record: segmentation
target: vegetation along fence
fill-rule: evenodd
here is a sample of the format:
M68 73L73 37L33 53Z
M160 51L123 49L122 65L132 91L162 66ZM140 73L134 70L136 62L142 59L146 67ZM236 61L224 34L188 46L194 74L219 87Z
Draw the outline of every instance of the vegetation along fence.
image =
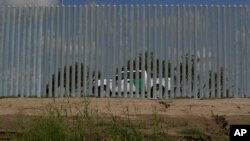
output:
M248 6L219 6L215 5L205 6L189 5L185 6L173 5L84 5L80 6L22 6L18 7L10 6L0 6L0 97L78 97L85 96L151 98L171 98L175 97L200 98L245 97L250 97L250 60Z

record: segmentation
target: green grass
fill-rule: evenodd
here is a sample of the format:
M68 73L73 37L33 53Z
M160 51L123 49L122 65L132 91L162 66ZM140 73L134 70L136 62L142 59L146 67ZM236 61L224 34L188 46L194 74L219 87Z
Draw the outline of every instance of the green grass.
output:
M140 111L135 107L135 112L129 111L128 107L123 108L125 118L119 117L112 113L110 104L106 107L110 114L108 117L102 117L97 111L93 112L89 107L89 102L88 98L84 98L82 105L84 107L78 109L78 113L75 115L72 114L72 106L68 109L52 104L46 108L43 114L35 117L30 120L28 127L24 128L23 126L22 117L23 117L21 111L17 115L17 125L22 132L14 136L12 140L15 141L93 141L97 140L120 141L143 141L148 139L158 141L166 141L166 134L162 128L164 127L160 124L162 119L158 118L158 115L156 111L153 111L153 118L147 123L141 119ZM131 118L132 113L137 116L132 120ZM147 132L143 131L147 129Z
M206 134L197 129L191 129L193 128L189 129L183 129L180 131L178 133L183 136L191 136L198 137L202 137L206 136Z

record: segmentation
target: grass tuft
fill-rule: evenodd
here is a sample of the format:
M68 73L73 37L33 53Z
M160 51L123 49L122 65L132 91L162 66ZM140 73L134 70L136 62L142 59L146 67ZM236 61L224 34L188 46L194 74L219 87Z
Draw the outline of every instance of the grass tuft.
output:
M192 129L184 129L180 131L179 132L180 135L185 136L189 136L202 137L206 136L206 134L197 129L196 129L190 128Z

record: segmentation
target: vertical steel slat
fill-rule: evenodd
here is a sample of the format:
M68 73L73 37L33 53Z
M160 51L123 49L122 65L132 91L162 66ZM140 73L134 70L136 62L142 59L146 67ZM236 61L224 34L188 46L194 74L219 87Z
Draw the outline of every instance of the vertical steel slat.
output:
M95 24L95 17L94 19L95 11L95 7L96 6L92 5L90 7L90 15L91 13L90 22L90 61L89 59L90 67L90 78L89 82L90 86L89 84L90 87L89 87L91 95L94 95L93 90L93 86L94 88L93 82L95 74L95 70L94 67L95 67L94 63L94 59L96 54L95 49L95 37L94 33L95 34L94 30ZM102 79L101 90L101 95L103 95L103 81ZM103 52L102 57L104 53L105 52ZM101 62L101 66L103 65Z
M72 76L72 73L70 73L72 69L72 66L70 61L72 57L72 34L73 36L72 31L72 24L73 26L72 21L73 17L72 16L72 8L71 10L72 6L70 5L68 5L67 10L68 13L66 14L68 15L67 20L68 27L67 28L67 38L66 55L67 68L66 69L66 93L68 97L71 95L71 90L70 92L71 87L70 76Z
M181 92L183 97L186 97L187 92L186 87L186 42L187 44L186 39L186 6L184 5L182 5L182 11L183 9L182 16L182 78L181 76L182 80L182 92Z
M205 40L205 66L204 70L205 74L204 73L205 77L205 89L204 87L205 91L205 98L209 98L210 90L210 75L211 71L210 64L210 58L211 60L210 55L211 53L209 45L209 39L212 37L209 37L209 30L210 32L209 25L209 9L208 5L205 5L205 19L204 30L205 38L204 36Z
M198 86L199 92L198 90L199 96L199 98L203 98L204 94L204 88L203 90L204 82L204 69L203 71L204 65L203 67L204 63L204 58L202 57L204 57L203 53L204 45L204 33L203 29L204 25L204 15L203 17L200 13L201 13L205 12L203 10L203 6L201 5L199 5L198 10L199 10L199 16L198 14L199 20L197 21L201 21L200 22L198 26L198 35L199 39L198 41L200 42L197 47L200 49L198 49L199 55L199 60L198 67L199 65L198 78L199 78L198 81Z
M75 60L74 53L74 49L75 34L74 30L75 26L74 18L76 17L74 16L75 10L75 5L72 5L70 9L70 16L71 16L70 20L71 24L70 29L71 36L69 38L69 45L70 49L69 53L70 52L68 61L69 63L70 68L69 75L69 89L70 93L69 95L70 97L74 97L75 96L74 91L75 93L74 88L74 82L72 81L75 81L75 65L74 58Z
M27 68L26 75L26 82L27 80L26 87L26 97L30 97L30 92L31 88L30 84L32 68L31 63L31 39L32 21L33 23L32 19L32 15L34 12L33 13L33 8L30 4L30 6L28 6L29 11L30 11L28 15L28 29L27 33L28 31L27 47L27 56L26 60L27 58L26 62L27 60L27 65L26 70Z
M51 28L49 31L49 27L50 29L52 23L51 22L51 17L52 7L47 7L46 5L45 10L45 21L43 21L44 26L42 26L40 30L44 30L42 31L45 32L43 36L44 38L44 50L42 55L43 55L41 59L43 62L43 77L45 78L43 84L44 82L45 87L46 95L43 95L47 97L52 97L52 77L54 78L54 76L52 76L52 69L53 64L51 64L53 54L51 54L52 49L51 49L53 45L52 44L52 37ZM42 34L41 32L40 34Z
M46 69L44 64L46 63L44 63L46 60L45 54L46 48L46 43L47 39L45 35L46 35L46 29L45 31L46 24L45 24L47 20L46 19L47 15L45 14L47 13L46 6L45 6L43 7L42 8L43 12L42 17L42 24L41 22L42 31L41 36L42 34L41 44L42 48L41 46L41 97L45 97L47 92L46 75ZM25 24L25 22L22 23ZM24 12L25 14L25 11ZM24 44L25 46L25 43Z
M151 94L152 94L151 91L151 64L152 66L151 60L152 62L151 57L151 51L152 45L151 47L152 41L152 37L151 39L152 33L151 29L152 27L152 22L151 17L152 17L151 13L153 12L151 8L151 5L147 5L147 31L148 31L147 34L147 59L146 57L147 61L147 86L146 84L147 92L147 98L151 98L152 97Z
M10 79L10 91L9 95L12 96L14 96L14 78L16 78L16 73L14 72L16 68L14 68L14 54L15 56L14 52L15 34L15 29L16 21L15 23L16 15L16 7L14 6L11 7L12 14L11 19L12 17L11 22L12 20L11 27L12 29L11 30L12 34L11 32L11 52L10 50L11 55L10 57L11 57L10 65L11 64L10 70L11 74Z
M112 6L112 14L113 12L112 17L113 17L112 20L113 24L112 25L113 30L112 31L112 38L113 36L112 45L112 61L113 59L112 64L112 97L115 97L116 93L116 67L115 69L116 60L115 55L116 57L116 44L117 46L116 41L117 37L116 36L116 7Z
M67 8L67 13L68 17L67 18L67 40L66 53L65 53L67 61L66 59L66 68L67 66L66 71L66 92L67 96L70 96L70 61L71 55L70 57L71 53L71 45L70 43L72 34L71 31L71 17L72 19L71 11L71 7L69 4Z
M247 79L248 75L247 72L248 68L247 61L247 54L248 56L247 51L247 37L248 27L248 23L247 19L248 21L247 6L245 5L243 6L244 22L244 39L243 37L244 43L244 51L243 51L245 55L244 56L244 68L245 66L244 73L244 94L246 98L248 96L247 85Z
M38 63L38 77L37 81L38 81L37 93L37 97L41 97L43 93L43 65L42 66L43 60L43 45L44 41L43 36L44 38L43 34L43 30L44 14L44 7L39 6L39 16L38 20L39 19L38 36L38 57L37 61L38 59L37 65Z
M244 6L240 5L240 20L241 24L240 25L241 29L240 33L241 31L241 37L240 35L241 41L240 40L241 44L240 55L241 70L240 75L241 73L241 86L240 84L241 88L241 96L242 98L245 97L245 78L244 73L245 75L245 68L246 70L245 65L245 40L244 42L245 38L245 28L244 13Z
M5 37L4 35L5 31L4 33L5 27L5 15L6 9L5 11L6 7L5 6L1 6L0 9L2 12L0 13L1 15L1 23L0 21L1 25L0 38L0 60L1 58L0 63L0 95L1 97L5 95L3 95L4 93L4 75L5 77L4 70L4 45L5 39L4 41Z
M108 58L109 64L110 64L114 61L112 61L113 59L113 55L114 53L112 52L113 46L113 23L112 19L113 17L112 12L112 8L109 4L108 15L108 29L107 27L108 33L107 37L108 39L108 49L110 49L106 52L108 53L107 55L109 59ZM106 78L108 83L107 82L107 86L108 92L107 93L109 97L116 95L114 93L114 91L112 96L112 87L113 83L112 78L113 76L112 71L113 67L112 69L113 66L111 65L108 66L111 68L107 74Z
M145 98L145 87L146 83L145 83L146 78L145 71L146 73L145 68L145 55L146 39L146 9L145 5L142 5L142 22L141 20L142 26L142 49L141 56L142 54L141 64L142 70L141 75L142 79L142 83L141 98ZM125 81L126 83L126 80Z
M233 70L232 72L234 66L232 64L232 59L233 61L232 56L233 58L232 54L233 52L232 39L233 41L232 36L232 31L233 25L232 27L233 22L232 13L232 8L230 4L228 7L228 16L227 14L228 18L228 31L227 36L228 34L227 38L228 37L227 39L228 43L228 83L229 95L227 96L232 97L233 95L233 72L232 74Z
M180 51L181 45L180 46L181 40L180 38L181 34L180 36L181 32L181 29L180 24L181 26L180 22L181 24L180 17L181 17L180 13L181 15L180 11L180 7L181 6L177 5L177 15L176 20L177 18L176 23L177 21L176 26L177 30L175 31L177 31L176 48L176 59L177 63L176 68L177 66L176 70L177 74L176 73L177 80L176 95L178 97L182 96L180 94L181 85L180 87L180 75L181 77L180 72L181 74L180 69L180 53L181 49Z
M61 63L60 78L60 88L59 93L60 91L60 97L63 97L65 93L65 72L66 74L65 70L65 66L64 61L65 63L64 59L65 55L65 47L66 49L65 42L65 28L66 24L65 26L66 19L65 14L66 16L65 12L65 8L66 9L64 5L62 7L62 25L60 29L61 29L61 42L60 40L61 44L60 42L61 56L60 55L61 59Z
M204 98L205 90L204 92L205 88L204 90L206 84L205 81L205 74L206 76L205 71L205 51L204 51L206 46L205 45L205 33L204 29L205 25L205 16L204 16L201 14L206 12L203 10L205 10L203 5L200 5L199 8L200 13L199 15L201 23L200 24L200 38L201 38L200 40L201 42L199 46L200 46L200 78L199 82L200 86L199 84L200 94L200 98Z
M105 42L107 36L106 33L106 21L105 17L106 15L105 11L106 13L105 5L102 5L101 8L102 9L101 12L101 20L102 22L100 26L100 32L101 36L100 41L100 45L101 49L100 50L101 63L100 64L101 68L100 72L101 76L100 75L101 80L100 83L101 81L100 90L100 95L101 97L105 97L106 95L106 91L104 87L104 86L107 81L107 79L105 79L105 67L106 63L105 59L106 55L105 57L106 49L105 51L106 47L105 44L106 40Z
M115 54L115 59L117 60L115 64L116 76L116 96L120 95L121 88L120 85L121 87L120 79L121 81L120 76L120 67L119 69L120 61L120 18L118 12L119 14L119 8L115 7L117 6L115 5L112 6L116 8L113 9L116 9L115 15L116 19L116 30L115 34L117 38L116 37L116 41L117 39L115 49L116 51L115 52L116 56Z
M191 80L193 80L192 73L192 49L191 45L192 47L191 41L192 37L191 39L192 27L192 20L193 22L192 15L192 9L191 5L188 5L188 97L191 97L192 95L192 85L193 81Z
M44 97L46 96L48 92L47 71L47 67L45 63L45 62L49 61L46 59L49 57L45 56L47 53L47 43L48 37L47 39L48 34L46 28L47 30L48 16L48 7L45 6L44 9L43 25L43 43L42 64L42 77L43 81L42 82L42 89L43 91L42 96ZM24 48L25 44L25 42L23 46ZM24 24L26 24L25 22ZM25 34L24 35L25 37Z
M245 23L246 21L245 25L246 23L246 31L245 30L246 34L246 53L247 53L246 58L246 67L247 65L246 77L247 81L246 82L246 96L249 97L250 97L250 74L249 76L250 72L250 58L248 57L247 56L249 56L250 54L249 44L250 34L250 27L248 26L247 26L249 23L249 21L248 20L250 15L246 13L249 13L250 11L249 12L249 7L247 6L245 6L246 17L244 18L246 18Z
M167 99L169 98L169 91L171 88L169 87L171 82L169 82L169 56L170 52L169 48L170 50L169 43L169 36L170 38L169 34L170 28L169 30L170 25L169 27L170 21L169 14L168 9L169 11L169 7L170 6L166 5L164 7L165 18L164 16L164 23L163 28L165 29L164 32L165 37L164 41L165 43L164 49L165 47L165 62L164 66L165 70L164 75L165 73L165 87L164 98Z
M100 34L100 30L101 20L100 21L101 15L100 17L101 11L99 5L96 5L96 32L95 30L96 34L95 33L96 37L96 42L95 55L96 53L95 58L95 83L94 90L95 94L94 94L97 98L98 94L98 83L99 79L98 75L99 76L98 62L99 52L101 50L97 48L99 47L100 49L100 43L100 39L98 35Z
M177 44L178 40L178 24L177 22L178 18L177 20L178 16L178 8L174 6L173 9L174 9L173 12L174 10L173 15L174 13L173 17L174 15L173 20L173 37L172 35L173 39L172 38L173 42L173 59L172 57L173 61L172 59L173 67L173 69L172 74L174 79L175 77L174 84L174 95L175 93L174 97L177 97L178 82L177 81L179 73L178 75L177 72L178 67L177 60L177 54L178 42Z
M198 98L197 83L197 76L198 78L197 73L197 53L198 55L197 50L197 35L198 37L197 32L197 28L199 27L197 27L199 22L198 21L198 9L196 5L194 7L194 74L193 72L194 78L194 88L193 92L194 98Z
M109 23L109 14L110 12L107 6L104 6L104 12L105 10L104 16L103 18L105 19L104 24L104 33L103 37L104 36L103 40L104 46L103 45L104 52L103 52L104 54L103 65L107 65L105 66L107 67L103 66L104 72L103 76L104 80L104 96L106 97L110 97L109 82L110 84L109 73L109 69L107 69L105 68L109 68L110 56L109 57L110 49L110 44L109 46L110 38L110 34L109 36L110 31L108 30L110 30ZM98 60L97 61L98 63Z
M156 42L157 38L157 7L158 9L157 5L153 5L153 20L154 20L152 24L153 28L152 26L153 34L153 43L152 41L153 49L153 71L152 69L153 73L153 85L152 87L153 91L152 91L153 93L151 98L156 98L156 81L157 69L156 71L157 65L157 58L156 60L157 53L156 55L157 51L157 40Z
M49 79L49 95L47 96L51 97L53 96L52 93L53 90L51 89L54 89L54 86L52 86L52 82L54 78L52 77L54 77L52 68L53 66L53 56L52 58L53 52L53 47L54 49L53 42L53 31L54 33L53 28L54 18L53 14L54 16L54 10L53 6L50 6L49 9L49 22L48 20L49 24L49 33L48 38L49 36L48 47L49 63L48 65L49 71L48 75Z
M98 66L98 61L99 53L100 53L102 48L100 47L102 47L100 43L100 42L102 38L98 38L101 37L97 35L101 34L101 24L102 26L101 20L102 22L101 16L100 16L102 12L101 13L101 8L103 8L98 6L100 5L97 5L96 8L96 22L95 27L96 25L95 36L95 84L94 88L95 96L99 96L97 95L101 92L98 91L101 89L98 89L99 75L99 71L100 69L98 68L99 64ZM99 59L99 60L103 60L101 59ZM99 47L100 49L97 48Z
M108 64L108 67L111 68L112 65L110 65L112 61L112 52L111 47L112 45L111 40L112 42L112 38L111 34L112 36L111 28L112 30L111 23L112 23L111 20L112 15L111 11L111 7L109 4L106 8L106 17L107 15L106 22L106 32L107 40L106 47L107 52L106 59L107 59L106 64ZM111 96L111 88L110 90L112 83L110 77L110 73L112 69L108 69L106 71L106 77L105 75L106 81L106 96L109 97Z
M74 97L75 97L75 85L76 73L75 75L76 69L76 60L75 62L76 56L75 58L76 52L76 25L76 5L74 5L70 8L73 10L72 15L73 13L72 18L72 26L74 27L71 27L71 38L70 36L71 40L70 42L71 46L71 60L72 60L70 64L72 66L70 75L71 77L70 83L71 95L69 96Z
M79 13L79 21L78 28L79 26L78 35L78 58L77 63L78 61L78 65L77 69L78 67L77 73L78 71L77 78L77 97L81 97L83 88L82 90L83 84L82 86L83 78L82 80L83 74L82 75L83 69L83 64L82 60L83 52L83 42L82 38L83 32L83 21L82 23L83 19L83 8L81 4L78 9Z
M130 5L130 54L131 52L130 57L130 98L134 97L133 96L134 91L133 78L133 70L134 62L133 58L134 44L134 6L132 5Z
M100 57L101 55L101 60L102 60L100 64L101 66L101 88L100 93L101 91L101 97L104 97L105 96L104 89L104 83L107 83L103 81L105 81L104 73L105 71L104 63L105 65L105 51L106 53L105 48L105 28L104 30L105 26L105 14L106 10L104 5L100 6L102 7L102 18L101 33L101 53Z
M104 23L103 24L102 17L103 12L102 9L104 7L97 5L96 6L96 11L95 16L96 14L95 21L95 27L96 27L95 31L91 31L94 32L95 32L95 56L95 62L94 60L95 67L94 72L95 70L95 85L93 87L95 93L94 94L96 97L101 95L102 90L101 89L102 81L101 79L103 74L102 69L103 62L102 61L104 61L101 54L100 53L104 54L104 53L102 49L103 46L102 41L103 36L102 33L102 27ZM100 79L99 76L99 72L100 74ZM99 59L100 61L98 61ZM104 85L104 82L103 83Z
M106 96L108 95L107 80L108 82L107 74L107 70L104 68L106 68L105 65L108 64L107 59L107 54L108 50L106 49L108 49L107 44L107 25L108 27L107 22L107 9L105 5L103 5L103 16L102 16L104 24L103 25L102 29L103 29L102 33L103 39L102 37L103 51L103 57L102 61L103 59L102 68L103 72L102 76L103 80L103 95Z
M222 6L223 14L223 21L222 19L223 25L223 66L222 64L223 68L223 79L222 84L223 90L222 88L223 92L223 97L226 97L227 95L227 84L226 80L227 76L227 65L226 58L227 60L226 55L227 54L226 50L227 52L226 47L227 47L226 36L227 25L226 22L226 6L224 5Z
M215 94L215 98L218 97L218 53L219 55L218 50L218 39L217 41L218 37L218 10L217 6L214 6L214 19L215 17L214 21L215 19L214 24L215 28L214 29L214 37L215 35L214 40L214 61L215 59L214 64L214 84L215 92L214 92Z
M164 90L163 86L164 88L162 73L162 61L163 63L162 59L163 61L162 57L163 59L162 51L163 53L162 47L163 49L163 25L164 19L162 14L163 10L162 5L161 6L160 4L158 9L160 13L159 14L159 18L157 19L159 19L158 23L159 21L159 26L158 30L160 33L158 34L160 34L158 39L159 41L159 51L158 49L159 55L159 72L158 70L159 76L158 74L159 83L158 81L159 87L159 98L162 99L163 95L163 91L164 93L163 88Z
M7 13L6 28L6 34L4 50L4 57L5 55L4 59L5 57L4 62L4 76L5 74L4 79L5 77L4 82L4 94L5 98L7 96L9 96L8 89L9 89L8 86L9 81L8 78L10 74L8 72L8 59L9 55L7 54L9 54L8 50L9 48L9 44L10 28L9 29L10 25L10 6L7 6L7 10L5 11L7 11L6 15Z
M43 55L42 53L43 49L42 51L43 45L42 47L43 41L42 43L43 38L42 40L43 36L42 34L43 28L43 17L44 8L39 6L39 32L38 39L39 43L38 48L38 55L39 53L38 60L38 81L37 79L38 83L37 92L37 97L41 97L42 95L42 84L43 86L42 81L42 55Z
M37 36L38 36L38 8L37 6L34 7L33 24L33 39L32 38L33 42L32 47L33 48L32 57L33 64L32 75L31 92L31 96L33 97L37 96L36 94L36 90L38 85L37 80L37 71L38 73L37 66L37 60L38 56L37 54L38 44L37 40L38 40Z
M85 25L84 23L85 23L84 19L85 21L84 15L85 17L84 8L85 8L84 5L80 8L81 10L81 24L82 22L81 28L82 28L80 32L81 32L81 35L79 40L81 41L81 58L80 56L81 64L81 90L80 97L84 96L85 95L84 78L85 80L84 76L85 60L86 53L85 52L85 27L84 29Z
M113 60L112 55L112 47L111 49L112 45L112 11L111 6L107 11L107 21L106 36L107 36L106 43L106 61L107 59L106 63L110 65L106 66L109 68L111 68L112 58ZM112 92L110 88L111 88L112 82L111 78L110 80L110 75L111 69L106 69L105 75L106 83L106 95L107 97L111 97L112 96Z
M208 59L209 50L208 49L208 43L207 39L208 41L207 33L208 35L207 24L208 26L207 21L207 6L209 5L203 5L203 9L204 17L202 13L201 16L202 16L204 21L203 22L202 30L203 32L203 47L202 51L203 57L203 64L202 69L203 75L202 73L203 77L203 83L202 87L203 93L203 98L207 98L208 94L209 84L208 80L209 74Z
M109 89L107 85L109 80L107 76L107 71L109 70L105 69L109 66L107 64L110 64L108 62L108 48L109 50L108 43L108 10L106 6L104 4L103 6L103 17L102 15L103 21L104 23L102 28L103 30L102 36L103 34L102 42L103 52L102 50L103 56L102 71L104 73L100 74L102 75L103 83L103 97L109 97L108 92L109 94L108 90L109 92L108 88ZM105 67L106 65L107 65L107 67Z
M239 5L238 7L239 13L238 18L239 16L239 51L238 53L239 57L238 55L239 59L238 57L239 61L239 87L240 91L239 92L241 99L243 96L243 90L244 92L243 87L243 51L242 53L243 46L243 32L242 17L242 5Z
M8 36L6 36L10 33L8 33L9 25L8 14L10 13L9 10L9 6L6 6L4 10L5 10L3 17L4 15L4 24L3 28L4 26L3 33L3 47L2 45L3 49L2 47L3 51L2 53L3 55L3 63L2 61L3 69L2 67L3 71L2 70L3 74L3 82L2 80L3 84L2 84L3 86L3 93L2 91L3 97L7 97L7 82L8 72L6 71L7 65L6 60L8 59L5 57L8 57L8 49L7 51L8 47L6 50L6 46L8 45Z
M77 43L76 32L77 22L76 17L77 19L76 13L77 15L77 8L75 4L72 8L73 8L73 17L72 15L73 19L73 24L72 24L73 26L72 39L71 43L72 41L71 45L72 43L72 70L71 74L72 72L71 77L72 77L71 80L71 96L74 97L76 96L76 92L75 87L76 89L76 85L75 83L77 78L76 77L76 66L77 68L76 64L77 66L76 58L76 54L77 50L76 49Z
M84 50L83 54L84 58L83 61L84 59L83 67L84 71L83 72L83 95L85 96L89 95L87 93L87 68L88 67L87 64L87 58L88 52L87 54L88 49L87 47L88 43L87 45L88 31L87 32L88 24L88 18L87 20L88 14L88 9L87 5L84 5L83 9L84 15L84 19L83 17L84 23L84 28L83 26L84 31L83 29L84 33L83 40L84 41L83 46L84 44Z
M136 15L136 30L135 28L136 34L136 38L135 36L136 42L135 50L136 54L136 61L135 59L136 66L135 71L136 69L135 73L136 71L136 77L135 75L136 79L135 83L136 91L136 98L139 98L139 91L140 87L139 80L139 70L140 72L139 65L139 58L140 60L139 56L140 42L140 24L139 26L140 19L139 21L140 15L139 15L140 13L139 12L140 8L139 10L139 5L136 5L136 10L135 8L136 12L135 11Z
M238 73L239 75L238 76L239 96L241 99L243 95L242 92L243 92L242 85L242 74L243 70L241 69L243 69L242 56L243 56L242 51L242 5L239 5L238 8L238 26L239 38L238 43L239 41L238 50L238 66L239 64Z
M125 22L123 14L125 13L125 11L122 5L119 5L119 10L118 14L119 20L119 33L118 38L119 36L119 49L118 56L119 60L118 71L118 77L119 75L118 80L119 78L118 86L119 84L118 91L118 97L120 97L124 96L125 89L124 85L125 87L125 74L126 72L124 71L125 63L124 59L125 53L124 51L125 47L125 39L124 41L125 35L124 37L125 29L124 31Z
M168 89L166 97L169 98L171 97L172 90L173 91L172 86L172 84L173 86L172 81L174 81L171 76L171 63L170 65L171 57L171 53L172 55L171 48L171 34L172 36L171 28L172 30L171 25L171 14L170 9L171 11L171 6L166 5L166 13L167 17L166 21L167 19L166 27L167 25L166 36L167 41L166 43L167 47L166 52L167 50L166 56L167 60L166 65L166 71L165 69L167 80L167 85Z
M211 97L214 98L215 98L215 77L216 65L215 62L216 64L215 60L216 62L215 56L216 58L215 54L216 56L215 52L215 48L216 44L215 43L216 37L215 33L216 35L216 28L212 28L213 27L215 26L216 18L215 10L216 10L214 5L212 5L210 10L212 15L211 17L214 19L211 21L210 29L211 27L212 29L212 38L211 53L211 67L212 65L211 70Z
M92 66L93 64L91 63L93 56L94 55L92 50L93 44L92 40L93 38L92 39L93 33L92 34L93 28L93 9L92 5L90 6L89 7L89 19L87 19L91 22L88 23L89 28L88 31L88 36L90 36L89 39L88 50L89 48L89 54L88 58L89 58L88 62L87 62L89 66L89 72L88 70L89 76L88 84L89 86L89 93L90 95L94 94L92 92L92 83L93 77L92 79L93 74L93 70ZM102 81L102 76L101 79L101 88L100 92L102 96L102 86L103 82ZM100 65L102 68L102 63Z
M6 84L7 88L7 97L11 96L11 85L12 79L11 81L12 77L12 62L11 64L12 60L11 61L12 57L12 40L11 42L12 38L12 14L13 16L12 10L12 6L9 6L8 9L9 16L8 19L8 24L9 24L7 32L9 32L8 34L8 38L7 43L8 41L8 46L5 47L8 48L7 51L6 57L7 57L6 62L6 66L7 82L7 86Z
M220 59L221 52L220 49L221 48L220 44L221 46L220 35L221 31L219 30L221 30L220 23L221 25L220 20L221 20L220 17L221 19L220 13L221 9L220 11L220 6L218 5L216 6L217 12L217 28L216 26L217 34L217 46L216 44L217 52L217 58L216 56L217 60L217 83L216 81L217 85L216 89L217 91L217 97L220 98L221 98L221 74L220 76L221 72Z
M138 50L139 46L139 27L138 23L139 25L138 21L139 23L138 8L140 6L136 5L134 9L135 11L134 15L135 17L134 21L135 31L134 29L135 36L134 36L135 38L134 43L135 41L134 46L135 44L134 49L135 58L134 56L135 61L134 59L135 63L134 70L133 70L134 72L132 73L136 75L134 77L133 75L134 79L133 77L134 80L133 81L135 88L135 97L138 98L139 94L139 87L138 83L139 79L138 77L139 71L138 61L139 63L138 59L139 61L139 54Z
M121 50L123 46L122 43L123 45L122 38L122 21L123 23L122 18L122 7L123 6L119 5L118 10L118 16L119 20L118 18L119 23L118 28L119 26L118 31L119 35L117 36L119 37L118 41L119 45L117 46L118 48L118 66L117 64L118 70L118 97L121 97L121 88L122 90L121 81L121 63L122 65L121 58Z
M50 97L54 97L55 96L54 94L55 86L54 84L56 83L52 81L56 81L55 78L55 68L54 70L55 65L56 65L54 61L55 61L54 55L55 45L55 33L54 29L55 19L54 12L55 14L55 9L53 5L51 5L50 8L51 9L50 16L51 14L50 19L50 76L49 74L50 78L51 86L52 86L50 92L51 90L51 94Z
M203 94L201 98L205 98L207 93L206 89L207 85L207 74L209 74L208 70L206 68L207 64L206 59L207 55L205 54L209 51L207 51L207 47L206 42L207 44L206 37L206 5L203 5L202 8L201 17L203 17L202 31L203 37L203 41L202 56L203 54L202 61L203 62L202 69L202 78L203 76L202 80L203 82L201 87L203 92ZM204 12L204 17L203 15Z
M23 8L19 7L17 9L18 14L17 15L17 40L16 39L17 44L16 47L17 45L16 50L17 48L16 55L16 78L15 82L16 80L15 87L16 85L15 90L15 95L13 96L18 97L20 93L19 80L20 82L20 59L21 61L20 56L20 47L21 41L20 43L21 29L21 19L22 9ZM1 57L1 51L0 53L0 59ZM0 90L1 88L1 82L0 84ZM3 60L1 60L0 63L2 63L1 61Z
M246 62L247 58L247 46L245 45L247 45L246 41L247 43L247 38L246 38L247 36L248 22L246 22L248 17L247 14L247 6L245 5L242 7L243 11L243 36L244 34L243 39L243 46L244 48L242 52L244 53L243 59L244 61L244 66L243 70L244 68L243 72L244 71L243 77L244 81L243 79L244 83L243 81L244 87L244 97L247 97L248 93L247 95L247 67L248 67L246 63L248 62Z
M232 70L233 68L232 73L233 79L232 84L233 82L232 86L233 84L232 92L233 90L233 95L235 98L238 97L237 89L236 86L237 88L236 84L237 84L236 80L237 82L236 77L236 70L238 66L236 66L236 45L237 47L236 42L237 33L236 29L237 25L236 27L237 20L236 15L235 17L237 11L236 8L236 7L234 4L232 7L232 40L231 38L232 42L232 66L233 66Z
M206 14L205 16L206 12L206 5L200 5L201 10L200 15L203 20L202 23L201 28L201 32L203 40L201 45L202 49L201 48L202 59L201 76L202 77L201 80L202 83L201 88L202 94L200 98L205 98L206 95L207 79L206 80L208 72L206 69L207 64L206 59L207 46L206 45ZM203 14L204 12L204 16Z
M59 57L59 51L60 51L59 49L60 45L59 40L59 36L60 30L59 32L60 26L60 8L61 7L57 6L55 8L55 18L56 22L55 20L56 25L55 28L56 26L55 33L55 50L54 54L55 64L54 68L55 72L54 70L55 75L55 79L53 85L54 83L54 97L58 97L58 81L60 80L59 77L61 77L57 75L59 74L58 71L59 69L57 68L60 68L58 57Z
M247 54L248 56L247 51L247 38L248 24L248 20L247 22L248 17L247 10L247 6L245 5L243 6L244 22L244 39L243 37L244 43L244 51L243 51L245 55L244 56L244 68L245 66L244 73L244 94L246 98L248 94L246 93L248 93L247 88L247 79L248 75L247 72L248 68L247 63Z
M128 84L128 65L129 67L128 61L129 53L128 48L129 50L128 37L128 26L129 28L128 23L128 7L126 4L124 7L124 32L125 30L124 35L124 45L125 43L124 50L125 59L124 61L125 65L124 66L124 77L125 75L124 82L124 98L127 98L127 94L129 90L128 87L129 89Z
M213 33L213 29L211 30L209 30L209 32L208 36L210 37L209 40L209 49L210 53L209 58L209 70L210 68L209 81L210 85L209 90L209 97L214 97L214 77L213 68L214 70L213 66L214 68L213 63L214 63L213 60L214 59L213 56L213 36L214 38ZM213 11L212 13L213 8L214 7L210 6L208 8L209 17L207 18L213 18ZM213 20L208 20L208 29L210 29L213 25Z
M84 80L83 82L84 86L84 96L85 96L89 95L86 93L88 93L87 88L87 81L88 81L87 77L88 73L87 72L88 70L87 61L89 53L88 52L88 6L86 5L84 5L84 12L85 14L84 19L85 23L84 21L85 25L84 28L85 33L84 34L84 57L85 55L84 60L84 78L83 76Z
M175 52L175 47L174 47L175 45L174 40L175 30L174 25L175 27L175 22L174 13L175 9L174 5L171 5L171 16L170 20L171 18L170 22L171 20L170 26L171 30L169 31L171 32L170 39L171 39L170 43L171 41L170 46L171 50L170 57L170 63L171 67L170 65L171 71L170 70L171 81L171 98L174 98L175 96L175 90L176 86L175 84L176 82L174 70L175 64L174 58Z
M47 79L47 67L45 63L46 61L47 63L47 56L44 56L47 54L47 50L46 52L48 44L47 43L48 38L47 37L48 35L47 31L48 33L47 29L48 25L47 27L48 19L48 7L44 7L44 14L43 29L43 35L44 39L43 50L42 64L43 74L42 73L43 77L43 96L44 98L47 94L48 92L47 88L48 90ZM26 44L22 45L25 46L25 45ZM25 37L25 34L24 35Z
M203 86L204 92L204 98L208 98L209 96L209 73L210 75L209 64L208 60L209 54L209 50L208 46L209 48L208 42L209 44L208 40L209 36L208 38L208 30L209 32L208 27L208 5L205 5L204 8L204 28L203 26L204 34L204 69L203 67L204 71L204 83L205 85Z

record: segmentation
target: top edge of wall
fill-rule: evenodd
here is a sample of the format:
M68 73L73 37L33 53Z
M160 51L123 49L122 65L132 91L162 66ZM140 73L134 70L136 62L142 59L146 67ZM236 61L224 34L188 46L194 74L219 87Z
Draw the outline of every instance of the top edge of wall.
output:
M90 6L140 6L138 7L147 6L172 6L176 7L181 6L200 7L216 7L214 6L219 7L250 7L247 5L243 5L235 4L229 5L231 4L208 4L210 5L204 4L119 4L121 5L115 4L77 4L79 5L73 4L68 4L64 5L0 5L0 7L28 7L26 6L33 7L62 7L66 6L69 7L73 7Z

